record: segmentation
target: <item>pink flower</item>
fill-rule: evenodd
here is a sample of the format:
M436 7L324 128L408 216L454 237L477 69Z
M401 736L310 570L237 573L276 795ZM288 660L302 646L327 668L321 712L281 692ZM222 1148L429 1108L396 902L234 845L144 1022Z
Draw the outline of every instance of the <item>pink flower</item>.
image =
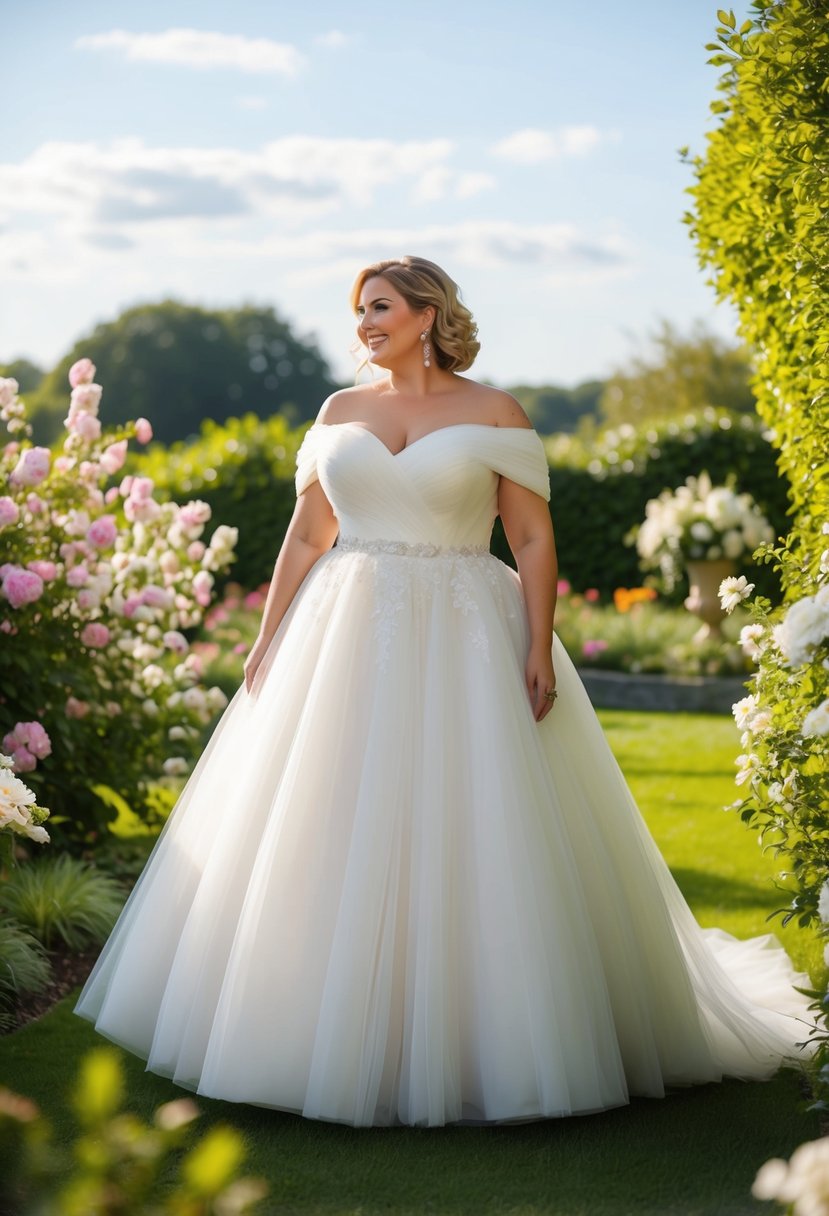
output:
M235 644L233 648L233 653L239 655L246 654L249 648L245 643L241 642Z
M3 619L0 623L0 632L13 635L17 632L16 627L7 619Z
M116 502L119 496L119 488L116 486L111 486L106 492L104 496L104 500L107 505L112 505L112 503Z
M101 437L101 424L99 419L91 413L79 412L69 420L67 425L85 442L93 442Z
M196 562L200 561L205 552L206 548L203 542L196 540L191 542L186 551L188 559L192 562Z
M82 412L97 415L103 387L97 384L84 382L77 385L73 388L70 400L70 407L67 422Z
M44 586L42 578L35 572L13 565L3 576L2 587L2 593L14 609L36 601L43 594Z
M18 393L19 387L19 382L13 378L4 378L0 377L0 407L5 407L11 405Z
M189 648L189 644L183 634L175 630L168 630L163 635L164 646L178 654L186 654Z
M74 588L78 588L83 586L89 581L89 573L85 565L82 563L67 571L66 578L68 585Z
M141 596L136 594L131 594L124 602L122 610L124 616L128 619L132 617L141 603Z
M98 622L90 622L84 628L80 635L82 644L89 648L102 648L108 644L110 637L110 632L106 625Z
M585 600L590 603L595 603L599 601L600 597L600 593L598 589L594 588L589 588L585 590L584 595Z
M248 609L257 609L262 606L264 599L263 595L258 589L245 595L244 600L244 606Z
M150 522L159 516L161 512L160 506L152 497L138 498L130 496L125 500L124 507L125 517L131 522L138 522L145 523Z
M183 528L190 529L202 526L210 519L212 512L210 505L201 500L192 500L179 509L177 520Z
M118 488L121 496L125 498L130 494L131 489L134 479L133 475L127 475L122 480Z
M0 528L17 522L20 514L18 506L10 496L4 496L0 498Z
M88 383L93 380L96 373L96 367L89 358L82 358L74 363L69 370L68 377L70 385L73 388L81 384Z
M152 427L149 421L145 418L141 417L136 420L135 425L135 431L136 437L140 443L145 444L149 443L153 437Z
M584 642L582 650L585 658L591 659L596 657L608 648L608 642L602 639L591 639Z
M27 495L26 502L27 509L34 515L40 514L44 510L45 505L42 499L36 494L33 492Z
M122 467L125 461L127 452L127 440L122 440L108 446L101 455L100 462L105 472L111 475L119 471Z
M214 581L212 576L209 572L201 570L194 576L192 587L194 596L198 604L203 607L207 607L210 603L211 597L211 593Z
M154 487L154 483L151 478L145 477L133 477L129 491L129 496L136 500L144 500L151 497Z
M40 722L36 721L29 722L18 722L11 732L7 733L3 739L2 744L4 751L14 754L20 749L25 749L32 760L26 771L31 771L35 766L35 759L43 759L52 753L51 742L47 732Z
M140 602L144 605L151 607L168 608L172 605L172 595L165 589L156 585L150 584L145 587L141 593Z
M89 704L70 695L67 700L65 706L65 712L68 718L80 719L86 716L89 712L90 708Z
M64 455L57 458L54 463L53 467L54 471L62 473L66 472L74 466L74 459Z
M90 611L100 605L100 597L98 593L92 589L84 588L78 592L77 599L78 607L85 612Z
M37 559L27 563L27 568L35 573L45 582L53 581L57 576L57 567L55 563L49 560L41 560Z
M13 750L11 754L13 762L13 767L16 772L30 772L36 768L36 759L24 745Z
M117 538L118 532L114 515L107 514L100 517L91 523L86 535L88 541L100 549L105 549L111 547Z
M33 486L39 484L48 475L51 455L48 448L42 447L32 447L23 452L10 478L11 484Z
M557 591L559 595L564 596L568 595L571 590L571 585L567 579L559 579L557 585Z
M84 460L80 463L79 470L79 476L83 481L90 482L96 482L100 475L101 467L97 462Z

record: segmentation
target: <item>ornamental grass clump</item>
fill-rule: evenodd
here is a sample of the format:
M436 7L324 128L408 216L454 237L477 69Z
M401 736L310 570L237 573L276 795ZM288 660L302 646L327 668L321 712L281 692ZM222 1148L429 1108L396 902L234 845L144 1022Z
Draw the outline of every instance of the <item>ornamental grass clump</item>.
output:
M0 884L0 912L31 933L47 950L61 944L74 951L101 944L109 933L124 903L125 892L113 878L97 870L89 864L67 855L32 862L15 870L6 881Z
M20 925L9 921L4 917L0 921L0 1031L7 1031L13 1025L12 1010L20 996L38 994L48 987L52 977L51 967L42 944Z
M94 382L95 366L84 358L70 368L71 397L61 446L55 451L31 445L25 407L14 379L0 379L0 419L14 438L0 452L0 635L6 635L0 650L0 736L17 772L27 772L40 800L51 809L53 827L70 845L88 842L112 814L112 791L140 812L153 781L162 774L185 772L197 751L204 727L228 702L221 689L202 686L203 662L191 650L188 634L198 626L213 597L214 581L233 561L237 529L219 525L207 539L211 508L202 501L158 502L151 477L120 476L132 437L148 443L153 431L145 418L105 433L98 415L103 388Z

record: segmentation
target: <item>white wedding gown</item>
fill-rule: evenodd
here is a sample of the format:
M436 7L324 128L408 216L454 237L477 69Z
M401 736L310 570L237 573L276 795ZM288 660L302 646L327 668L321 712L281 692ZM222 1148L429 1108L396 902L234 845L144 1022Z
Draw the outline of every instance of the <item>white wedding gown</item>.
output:
M81 994L76 1010L104 1035L148 1060L148 1068L200 1093L359 1126L529 1120L616 1107L633 1095L662 1096L666 1086L771 1075L808 1035L807 1001L791 989L796 977L783 950L769 936L746 942L698 926L640 816L569 657L554 641L559 701L540 725L532 715L523 675L529 630L518 576L488 551L500 474L550 499L543 445L535 431L473 424L445 426L394 454L361 424L312 425L298 454L297 492L318 476L341 524L338 543L308 572L274 638L250 696L241 686L213 734Z

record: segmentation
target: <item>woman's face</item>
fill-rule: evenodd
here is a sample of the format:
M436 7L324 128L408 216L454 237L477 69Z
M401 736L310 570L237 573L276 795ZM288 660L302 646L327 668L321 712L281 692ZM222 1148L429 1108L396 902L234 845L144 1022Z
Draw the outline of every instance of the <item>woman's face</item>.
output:
M415 356L422 359L420 335L431 323L431 310L413 311L406 300L387 279L379 276L367 279L362 288L356 311L358 339L368 350L368 362L387 369Z

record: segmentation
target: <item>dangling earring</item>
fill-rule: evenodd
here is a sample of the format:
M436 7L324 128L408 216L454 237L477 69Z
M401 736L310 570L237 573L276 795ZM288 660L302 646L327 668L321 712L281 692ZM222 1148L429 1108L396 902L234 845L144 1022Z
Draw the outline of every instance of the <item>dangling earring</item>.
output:
M429 340L429 331L424 331L421 335L421 341L424 343L423 348L423 365L427 368L431 366L431 346Z

